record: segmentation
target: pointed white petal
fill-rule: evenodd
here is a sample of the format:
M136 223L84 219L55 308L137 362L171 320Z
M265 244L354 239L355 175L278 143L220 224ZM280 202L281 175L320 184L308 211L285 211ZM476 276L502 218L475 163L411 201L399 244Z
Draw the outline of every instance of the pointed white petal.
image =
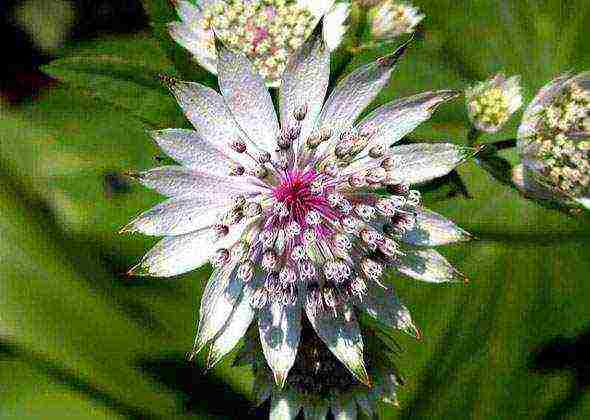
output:
M237 122L252 141L266 151L273 153L277 146L277 138L279 134L279 125L270 94L265 85L264 80L254 68L246 56L240 52L235 52L228 49L219 41L217 50L218 60L218 80L220 89L227 105Z
M350 13L350 3L338 3L331 8L324 16L323 35L325 41L330 51L334 51L340 44L347 29L347 25L345 23Z
M211 226L218 222L219 216L229 209L232 200L228 197L224 200L205 196L189 196L169 199L145 212L136 218L120 231L123 232L139 232L146 235L159 236L169 236L180 235L203 229Z
M232 163L228 156L226 155L213 145L201 138L196 131L181 129L166 129L150 132L151 136L161 149L169 156L178 162L185 166L189 166L203 172L220 176L227 176L229 172L229 165Z
M184 48L189 51L201 66L211 73L217 74L215 50L207 47L213 37L212 31L203 29L198 25L192 25L186 22L172 22L168 24L168 31L172 39Z
M259 310L258 319L260 338L266 360L273 372L277 385L283 387L289 371L294 364L298 348L301 330L301 307L298 301L293 305L284 305L280 302L276 301L270 303L263 308Z
M285 391L281 392L275 392L271 398L271 404L269 420L294 420L300 411L301 404L296 397L293 392Z
M307 316L314 329L318 335L331 351L349 370L360 382L367 384L370 382L363 358L363 342L358 323L351 308L348 304L344 304L335 314L327 311L316 311L310 305L306 304L305 307Z
M444 102L456 97L458 93L448 90L433 92L427 92L404 98L383 105L372 112L357 125L358 131L366 133L372 133L368 144L364 151L359 154L359 158L367 156L370 148L376 145L383 145L387 149L402 138L411 132L423 122L429 119L437 108Z
M142 185L155 190L161 194L170 197L175 197L189 195L199 195L214 202L217 198L223 200L229 197L241 194L246 194L258 192L259 188L247 182L247 178L241 177L223 177L210 175L188 168L180 166L165 166L130 175L139 181Z
M328 412L328 408L327 402L321 400L308 403L304 404L303 407L304 416L305 420L326 420Z
M237 139L242 139L246 144L250 152L259 152L259 148L253 144L237 124L222 96L212 89L194 82L188 82L167 78L165 80L186 115L200 136L231 158L245 166L250 165L250 158L244 153L237 153L231 148L231 144Z
M401 273L417 280L434 283L453 282L461 281L466 282L467 280L462 274L452 267L448 261L443 256L433 249L416 249L418 250L403 249L404 255L401 255L395 265L395 269Z
M391 289L385 289L381 287L369 287L366 293L359 302L356 303L356 306L362 309L373 318L392 328L401 330L414 337L419 338L420 334L413 322L409 311L396 296Z
M338 83L324 105L319 118L319 127L327 127L337 132L342 129L351 127L362 112L376 97L383 87L387 85L397 62L407 48L407 43L398 48L395 52L376 61L365 65L354 71ZM334 135L330 142L325 142L320 145L317 152L322 152L328 148L328 143L332 144L338 136Z
M145 255L140 263L129 271L129 275L145 275L159 277L169 277L181 274L195 269L206 263L214 251L211 247L211 233L209 229L204 229L183 235L164 238L159 242Z
M356 402L354 398L350 398L346 400L342 400L337 404L332 405L332 413L334 416L334 420L357 420L357 409Z
M242 293L243 285L242 281L236 276L236 271L235 266L231 266L216 269L209 280L203 294L200 307L198 329L192 353L192 357L199 353L206 344L216 336L227 322L235 307Z
M250 289L245 286L235 308L224 326L212 343L207 364L208 368L215 366L221 359L231 351L245 334L255 316L255 312L250 303Z
M421 184L447 174L470 156L474 154L474 150L472 149L447 143L420 143L392 147L388 155L394 158L395 162L392 173L399 174L400 181L404 181L413 184Z
M448 244L461 241L466 241L472 239L470 234L439 214L422 207L412 207L406 209L416 214L416 225L399 238L409 244L417 246L426 246L430 247Z
M156 244L143 258L141 262L129 271L129 275L144 275L158 277L169 277L179 275L193 270L205 264L211 256L217 249L229 247L239 240L247 226L246 222L231 227L228 236L216 241L210 229L204 229L186 234L177 236L166 237Z
M291 58L283 75L279 95L279 103L281 127L286 128L294 124L294 111L305 105L307 106L307 114L301 125L300 139L306 139L315 125L325 97L329 81L330 63L330 54L322 38L321 31L317 27L314 32L297 52Z

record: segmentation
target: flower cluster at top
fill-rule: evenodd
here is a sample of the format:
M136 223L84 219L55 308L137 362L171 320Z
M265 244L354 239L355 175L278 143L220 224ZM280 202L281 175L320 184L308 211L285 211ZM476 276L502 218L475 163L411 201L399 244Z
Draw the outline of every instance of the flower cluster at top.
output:
M421 13L419 9L406 2L400 2L388 0L377 6L373 12L372 29L372 35L377 39L384 39L393 38L403 34L408 34L413 32L418 25L426 16Z
M213 73L217 74L217 61L215 45L215 36L231 48L244 53L251 61L270 87L278 87L288 59L300 47L322 17L324 37L330 50L334 50L340 43L346 30L350 6L348 2L335 2L335 0L204 0L195 5L186 0L172 0L181 21L169 23L168 28L171 36L191 53L201 66Z
M256 0L247 2L243 0L232 0L225 3L215 3L204 10L203 29L208 30L215 29L217 36L231 48L242 52L247 55L262 76L268 81L274 84L280 79L290 55L299 48L310 34L317 21L311 12L292 1L282 0ZM210 38L210 44L208 48L214 49L213 38Z
M585 89L574 82L566 86L541 113L538 128L534 134L529 140L537 145L537 155L545 164L541 172L545 181L549 182L551 186L571 196L576 197L587 194L590 186L590 126L590 91Z
M501 129L509 119L511 115L519 109L522 104L522 99L520 79L517 75L506 79L503 74L499 74L486 81L481 82L466 90L467 109L469 117L473 125L479 130L492 133Z

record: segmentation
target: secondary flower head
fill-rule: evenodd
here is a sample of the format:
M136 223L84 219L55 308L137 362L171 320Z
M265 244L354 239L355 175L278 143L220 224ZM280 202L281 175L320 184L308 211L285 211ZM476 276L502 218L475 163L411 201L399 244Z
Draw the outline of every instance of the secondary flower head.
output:
M378 39L383 39L394 38L403 34L408 34L413 32L418 25L425 17L418 8L409 3L387 0L376 7L372 12L372 36Z
M468 114L472 123L478 130L491 133L499 131L506 123L509 119L522 105L522 96L519 76L513 76L508 79L501 73L486 81L477 83L476 85L466 90L466 98Z
M209 0L201 1L197 7L185 0L174 0L181 22L174 22L169 25L170 34L177 42L189 50L199 63L210 72L217 73L216 55L214 42L215 34L230 48L244 53L270 86L278 86L289 56L300 47L312 31L321 17L325 16L325 37L331 49L336 49L346 29L345 21L349 13L349 3L335 4L335 0Z
M340 81L324 103L329 81L329 53L319 27L289 63L280 87L278 117L265 83L245 56L218 43L219 93L200 84L165 79L195 130L159 130L152 135L161 148L183 166L164 166L134 175L138 181L171 198L133 220L124 230L165 236L129 274L171 276L194 270L210 260L215 268L202 297L194 354L209 345L209 365L214 365L235 346L253 320L257 319L263 352L277 383L283 385L296 358L304 316L317 335L360 382L370 382L363 358L363 339L354 311L363 311L390 326L418 335L407 309L384 284L383 273L386 267L422 281L443 282L465 279L432 247L469 238L467 233L443 217L420 206L420 194L409 187L449 173L471 153L469 149L445 143L390 146L428 118L440 104L456 96L452 91L427 92L385 104L355 124L356 120L389 81L394 67L406 47L359 68ZM386 189L391 193L386 196L376 193Z
M525 112L518 134L518 148L522 161L522 166L516 167L514 179L520 188L536 197L555 200L562 203L577 202L590 209L590 72L585 72L574 76L566 75L558 77L542 88Z
M396 347L389 342L372 335L365 342L365 358L367 362L367 369L372 379L370 388L356 381L335 357L325 347L312 330L303 328L299 352L286 384L282 389L273 385L272 377L264 361L259 357L260 351L257 338L248 335L245 345L236 358L235 363L251 365L254 369L254 386L255 402L259 404L270 398L270 420L294 420L302 410L306 418L322 420L328 418L328 411L337 419L356 419L359 412L363 412L368 418L374 418L380 403L398 405L397 392L403 382L391 357L396 351Z

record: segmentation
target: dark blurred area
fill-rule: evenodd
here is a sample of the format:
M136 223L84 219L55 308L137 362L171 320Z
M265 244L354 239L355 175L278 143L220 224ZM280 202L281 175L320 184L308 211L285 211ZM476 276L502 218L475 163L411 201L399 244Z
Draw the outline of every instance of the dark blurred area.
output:
M78 42L105 34L120 34L137 32L147 28L147 18L139 0L2 0L0 7L0 38L8 48L3 51L4 60L0 68L0 101L15 104L34 96L45 86L52 83L51 79L39 71L39 66L47 63L69 44Z

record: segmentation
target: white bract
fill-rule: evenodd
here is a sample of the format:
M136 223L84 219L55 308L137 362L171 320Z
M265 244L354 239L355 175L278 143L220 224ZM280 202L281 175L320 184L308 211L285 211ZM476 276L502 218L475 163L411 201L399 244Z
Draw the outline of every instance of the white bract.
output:
M509 119L522 105L522 96L519 76L514 76L507 78L501 73L483 82L480 82L465 91L468 115L474 127L481 131L492 133L499 131L506 123Z
M415 31L418 25L425 17L418 8L406 2L402 2L386 0L376 7L371 13L372 18L371 33L377 39L389 39L394 38L403 34L409 34Z
M363 339L354 312L363 311L387 325L417 335L407 309L389 289L384 289L383 270L390 267L401 274L431 283L465 280L433 247L470 238L467 233L443 217L420 206L420 194L408 187L445 175L468 157L472 150L446 143L414 144L390 147L429 117L440 104L458 95L451 91L428 92L384 104L357 122L362 112L388 83L405 45L393 53L361 67L342 79L328 96L330 54L319 27L289 62L278 93L280 111L278 116L264 81L245 55L218 44L219 93L201 84L165 79L195 130L170 129L152 133L161 148L182 165L155 168L135 175L136 180L170 198L137 218L124 229L164 237L130 273L169 277L193 270L211 260L215 268L202 297L194 354L210 347L209 366L214 365L231 350L253 321L257 320L262 350L278 384L283 385L296 358L304 316L317 336L360 382L370 382L363 358ZM387 189L389 196L378 195L374 191Z
M181 21L169 23L169 31L173 39L189 51L202 67L217 75L217 60L214 40L216 35L231 49L243 52L253 64L255 68L264 78L268 86L278 87L289 57L302 45L322 16L324 21L324 38L329 48L333 51L339 45L347 27L345 23L348 17L350 7L348 2L335 3L335 0L202 0L196 6L186 0L173 0Z
M573 76L565 75L558 77L542 88L525 112L518 133L518 150L522 160L522 165L517 166L514 171L514 181L522 190L536 198L553 200L564 203L578 203L590 209L590 71Z

